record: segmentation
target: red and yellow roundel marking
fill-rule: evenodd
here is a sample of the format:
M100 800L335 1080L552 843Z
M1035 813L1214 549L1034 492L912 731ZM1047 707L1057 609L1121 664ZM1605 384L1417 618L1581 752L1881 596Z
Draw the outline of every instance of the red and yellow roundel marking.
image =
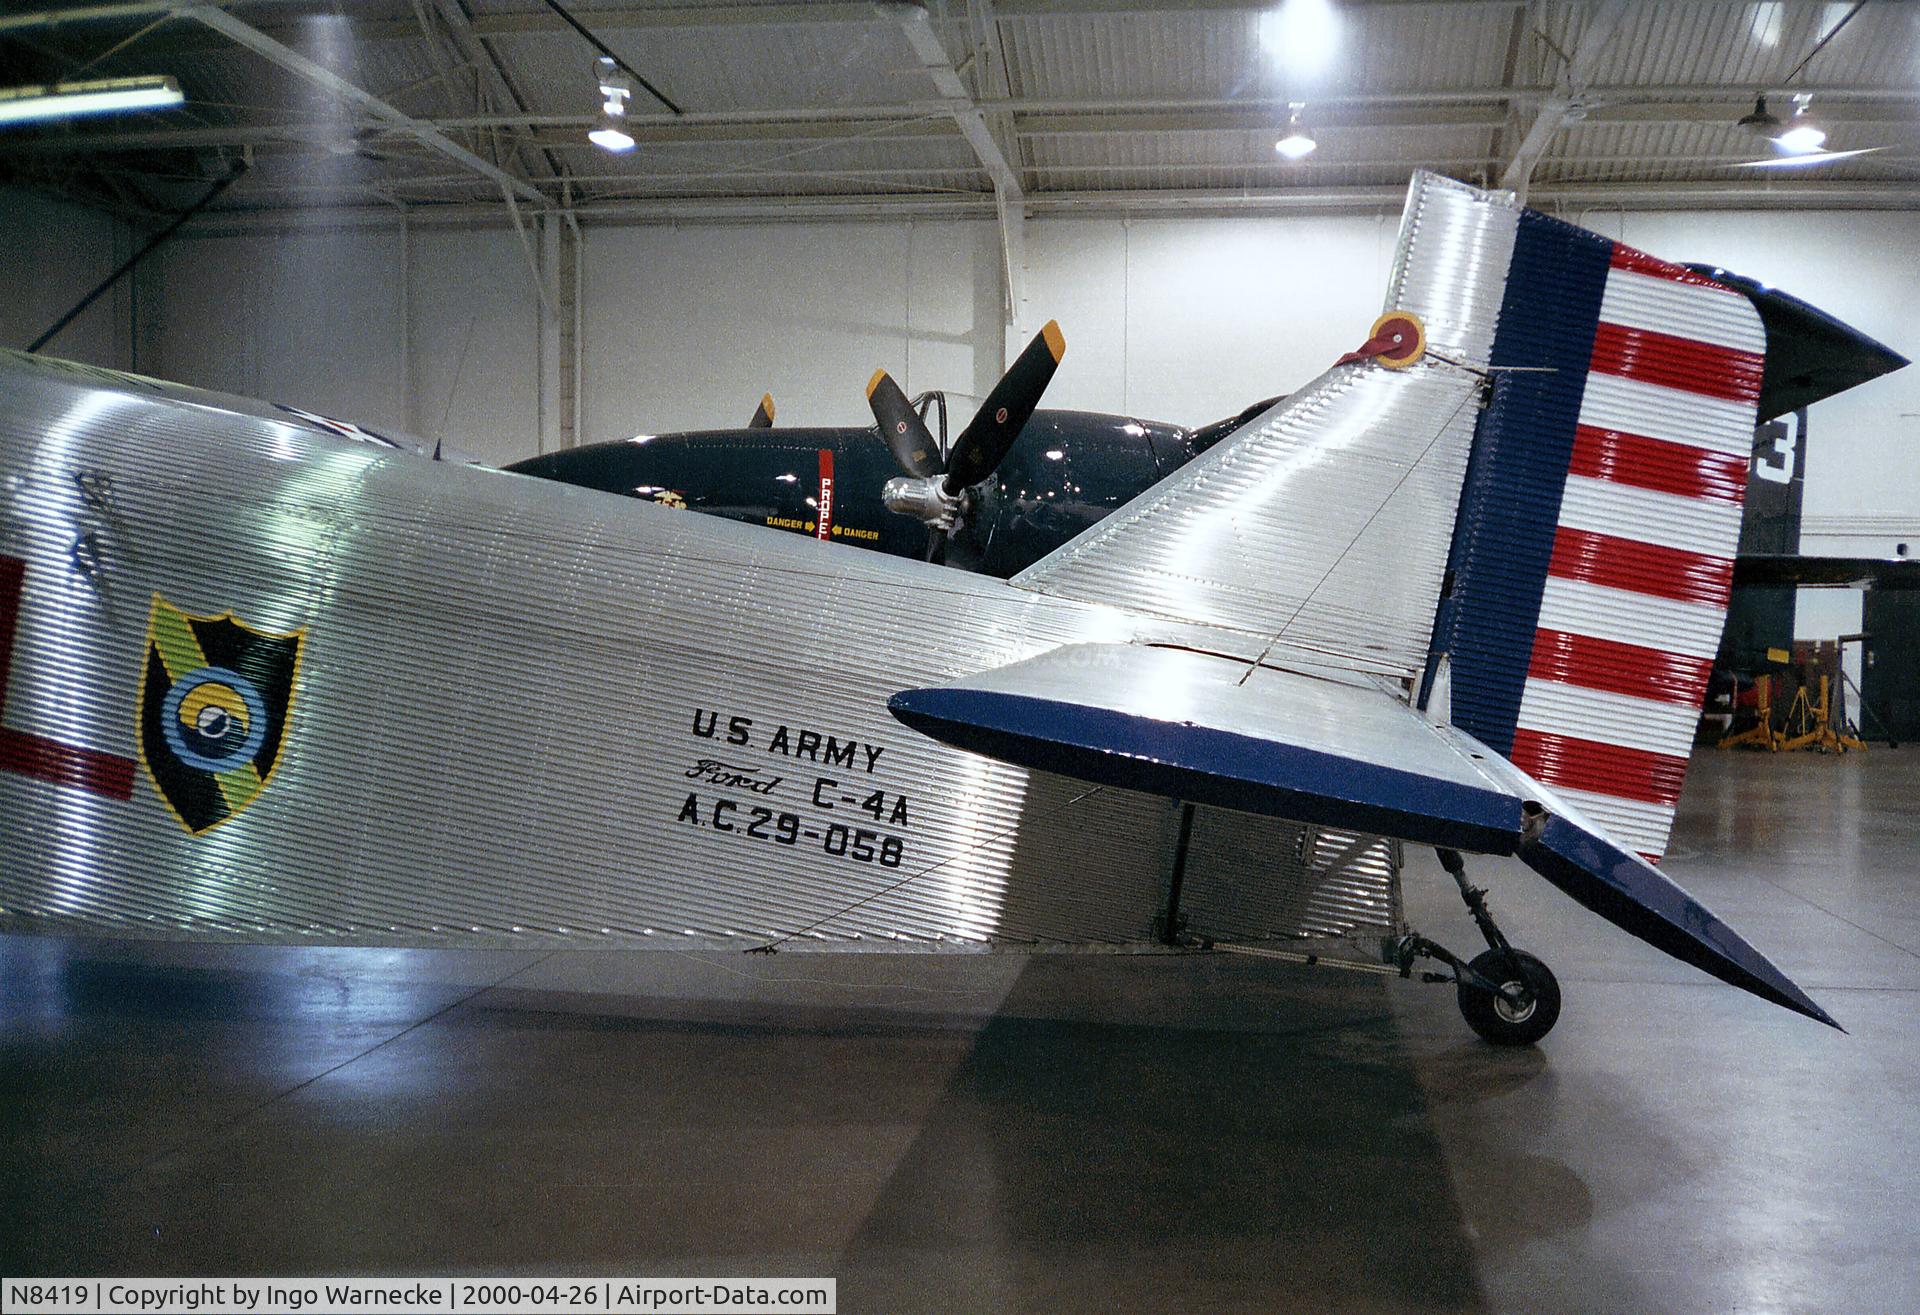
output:
M1374 360L1392 369L1404 369L1418 362L1425 354L1424 328L1418 317L1406 311L1390 311L1379 317L1374 323L1369 335L1370 340L1386 337L1392 345L1385 350L1375 353Z

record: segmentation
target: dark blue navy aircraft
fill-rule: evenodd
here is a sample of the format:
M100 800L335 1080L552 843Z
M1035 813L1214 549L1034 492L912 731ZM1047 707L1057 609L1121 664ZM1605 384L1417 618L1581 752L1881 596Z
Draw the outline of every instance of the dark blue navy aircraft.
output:
M763 400L749 427L651 435L546 454L508 467L512 471L681 506L698 511L904 556L923 557L999 577L1011 576L1092 525L1271 406L1275 399L1262 400L1235 417L1196 429L1118 415L1036 408L1065 350L1061 331L1051 321L1020 355L961 431L948 434L948 394L934 392L909 400L885 370L874 373L866 392L877 424L866 427L773 428L771 399Z
M773 399L764 397L748 427L650 435L556 452L508 466L508 470L900 555L925 558L1002 578L1017 574L1269 409L1279 398L1260 400L1234 416L1196 428L1114 414L1037 408L1066 348L1058 324L1050 322L1022 352L963 429L949 440L946 393L932 392L910 400L884 370L875 372L866 390L875 426L775 429ZM1758 417L1764 422L1901 367L1906 358L1798 299L1723 269L1697 265L1697 270L1744 293L1759 310L1769 339ZM1736 585L1917 585L1920 562L1743 555L1736 564ZM1385 316L1355 357L1418 351Z

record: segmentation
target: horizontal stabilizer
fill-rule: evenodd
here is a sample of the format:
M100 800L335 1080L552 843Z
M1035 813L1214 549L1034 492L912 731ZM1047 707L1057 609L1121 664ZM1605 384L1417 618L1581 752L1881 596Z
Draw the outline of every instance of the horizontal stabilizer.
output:
M1184 649L1118 644L1075 644L941 686L907 690L892 696L888 707L901 722L944 743L1032 769L1188 801L1390 837L1412 843L1518 857L1589 909L1677 958L1772 1002L1838 1026L1766 958L1646 860L1627 850L1505 759L1456 728L1433 724L1373 677L1330 668L1278 669Z
M1805 556L1786 554L1743 554L1734 561L1732 577L1733 587L1790 587L1871 588L1887 590L1920 590L1920 559Z
M1521 832L1521 799L1489 778L1438 730L1367 678L1341 672L1306 674L1261 667L1241 685L1248 664L1186 650L1110 644L1069 645L944 687L909 690L893 696L888 707L902 722L945 743L1025 766L1169 797L1478 852L1513 853Z
M1552 816L1520 850L1521 859L1581 904L1653 946L1720 979L1777 1004L1839 1029L1840 1025L1758 951L1655 867L1567 817Z

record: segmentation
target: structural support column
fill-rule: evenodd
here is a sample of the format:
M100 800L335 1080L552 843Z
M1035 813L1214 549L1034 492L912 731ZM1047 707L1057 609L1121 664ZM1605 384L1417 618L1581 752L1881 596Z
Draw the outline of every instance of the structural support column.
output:
M552 298L537 300L538 334L538 450L544 454L575 445L572 427L574 384L570 350L573 338L575 290L570 237L564 217L553 213L540 220L537 237L542 281L555 292Z
M1009 363L1024 341L1025 306L1024 301L1025 265L1024 223L1026 199L1018 171L1010 157L1013 134L1004 131L1005 146L966 87L924 7L902 3L891 7L914 53L933 82L943 104L992 182L1001 242L1006 324L1005 360ZM997 52L998 43L988 0L970 0L970 23ZM1004 78L1004 65L995 53L988 56Z

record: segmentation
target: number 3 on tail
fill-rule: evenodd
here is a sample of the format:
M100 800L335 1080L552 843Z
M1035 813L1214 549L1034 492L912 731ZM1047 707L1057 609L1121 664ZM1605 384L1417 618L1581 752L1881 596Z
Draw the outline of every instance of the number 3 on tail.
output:
M1792 425L1785 419L1770 422L1761 428L1764 446L1756 451L1753 468L1758 477L1768 481L1783 484L1792 483L1797 456L1797 436Z

